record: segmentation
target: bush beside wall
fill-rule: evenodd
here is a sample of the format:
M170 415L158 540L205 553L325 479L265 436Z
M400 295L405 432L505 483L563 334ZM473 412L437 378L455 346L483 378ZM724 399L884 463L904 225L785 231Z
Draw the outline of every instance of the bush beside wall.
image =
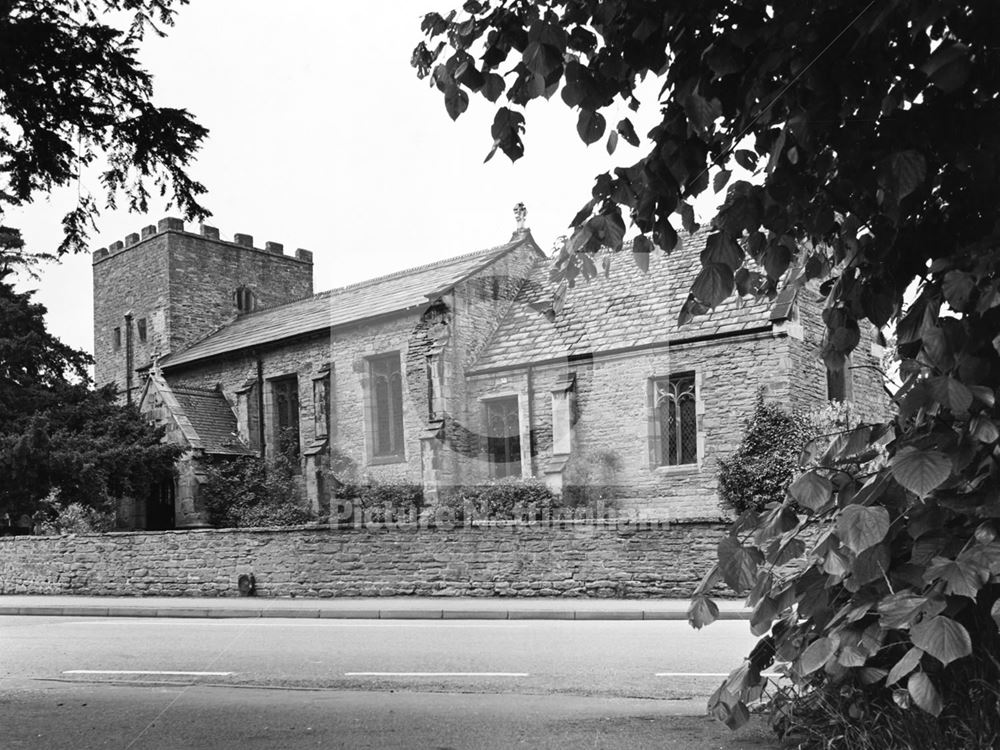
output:
M277 597L424 596L574 596L647 598L687 596L714 560L717 543L727 527L719 522L665 524L648 528L628 524L568 522L560 525L524 524L471 526L452 529L375 528L347 529L233 529L0 538L0 594L78 594L104 596L238 596L237 577L253 571L259 595Z

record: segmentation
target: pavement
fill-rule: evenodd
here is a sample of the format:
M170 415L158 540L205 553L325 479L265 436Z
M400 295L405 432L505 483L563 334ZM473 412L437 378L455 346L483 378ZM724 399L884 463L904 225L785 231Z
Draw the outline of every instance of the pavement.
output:
M0 615L203 618L262 618L399 619L427 620L450 619L491 620L686 620L689 601L684 599L488 598L430 597L398 597L307 599L249 597L231 598L187 597L104 597L61 595L0 595ZM742 600L717 600L720 620L746 620L751 616Z

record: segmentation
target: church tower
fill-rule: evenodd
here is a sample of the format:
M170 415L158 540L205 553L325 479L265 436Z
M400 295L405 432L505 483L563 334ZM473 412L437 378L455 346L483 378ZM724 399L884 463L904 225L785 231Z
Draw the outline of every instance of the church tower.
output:
M182 219L168 218L93 253L95 384L101 386L114 381L124 401L134 402L143 386L136 373L168 353L180 351L245 313L312 296L313 287L312 252L300 249L293 255L285 255L281 244L268 241L263 249L255 247L251 235L235 234L232 242L220 240L218 229L201 224L199 233L186 232Z

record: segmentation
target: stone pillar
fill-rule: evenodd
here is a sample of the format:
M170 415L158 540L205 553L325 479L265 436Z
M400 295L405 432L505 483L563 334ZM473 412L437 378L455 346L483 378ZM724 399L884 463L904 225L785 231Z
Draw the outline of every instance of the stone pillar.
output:
M174 511L175 515L175 528L195 528L210 527L207 516L200 503L200 492L201 480L199 476L196 456L191 452L179 459L176 465L177 474Z
M576 385L576 373L567 373L559 379L551 392L552 398L552 406L553 454L550 460L545 463L543 469L546 485L554 494L561 494L563 486L563 473L574 448Z
M431 509L437 507L441 499L440 494L443 482L442 472L444 424L444 420L432 420L420 434L421 478L424 495L424 503L426 508Z

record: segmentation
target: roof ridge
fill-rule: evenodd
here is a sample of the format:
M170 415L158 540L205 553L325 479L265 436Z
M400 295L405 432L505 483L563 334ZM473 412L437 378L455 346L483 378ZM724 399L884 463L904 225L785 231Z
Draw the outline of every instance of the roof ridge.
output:
M211 389L186 386L175 386L167 384L174 393L186 393L189 395L202 395L209 396L222 395L218 389Z
M506 250L523 241L524 237L500 245L451 257L404 269L328 290L330 292L336 292L355 289L374 283L401 277L414 272L427 270L432 268L449 264L453 262L470 259L479 256L485 256L496 253L502 250Z
M266 313L291 305L298 304L308 300L316 300L321 297L334 296L342 292L357 289L375 283L403 277L411 273L425 270L455 262L481 256L485 256L507 250L524 241L524 237L481 250L441 259L417 266L407 268L384 275L363 280L339 287L335 287L315 293L310 296L258 309L239 315L235 318L221 325L201 339L195 342L191 346L208 338L234 322Z

